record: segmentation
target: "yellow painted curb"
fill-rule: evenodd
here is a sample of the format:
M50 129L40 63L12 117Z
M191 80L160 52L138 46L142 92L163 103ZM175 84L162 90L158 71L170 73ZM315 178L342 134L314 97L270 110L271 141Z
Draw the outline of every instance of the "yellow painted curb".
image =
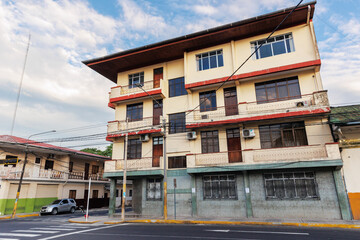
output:
M91 221L77 221L69 219L68 221L71 223L76 223L87 224L91 224L99 222L101 220Z
M132 223L146 223L169 224L205 224L228 225L260 225L283 226L287 226L308 227L331 228L339 228L356 229L360 229L360 225L348 224L336 224L314 223L302 223L280 222L256 222L222 221L208 221L186 220L160 220L145 219L141 220L130 220L118 222L104 222L104 224L109 224Z
M0 220L10 219L12 217L8 216L6 217L0 217Z
M30 217L39 216L38 212L37 214L33 214L21 215L16 215L16 217L23 218Z

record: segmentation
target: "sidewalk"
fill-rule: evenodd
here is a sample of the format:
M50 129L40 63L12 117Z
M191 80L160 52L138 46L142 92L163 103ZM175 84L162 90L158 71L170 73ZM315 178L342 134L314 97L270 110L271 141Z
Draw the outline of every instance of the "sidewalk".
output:
M162 218L153 218L137 217L131 212L127 212L125 215L125 220L123 223L121 220L121 215L117 214L112 218L105 216L89 216L87 223L85 217L75 218L69 219L69 222L74 223L90 224L94 223L101 224L110 224L133 223L142 223L165 224L199 224L234 225L261 225L284 226L309 227L334 228L343 228L360 229L360 221L356 220L349 221L339 220L313 220L291 219L261 219L257 218L237 219L231 219L221 220L211 219L189 218L185 218L179 217L175 220L170 218L167 221Z
M15 215L15 218L19 218L32 217L39 216L39 212L35 212L31 213L20 213ZM4 216L0 216L0 220L7 219L11 219L11 215L2 215Z

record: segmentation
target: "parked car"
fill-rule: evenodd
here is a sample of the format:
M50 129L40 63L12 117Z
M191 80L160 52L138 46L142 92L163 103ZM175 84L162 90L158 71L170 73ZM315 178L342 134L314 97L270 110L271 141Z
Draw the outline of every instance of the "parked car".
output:
M40 215L48 213L55 215L60 212L67 212L74 213L77 207L74 199L58 199L60 200L56 200L50 204L42 207L40 211Z

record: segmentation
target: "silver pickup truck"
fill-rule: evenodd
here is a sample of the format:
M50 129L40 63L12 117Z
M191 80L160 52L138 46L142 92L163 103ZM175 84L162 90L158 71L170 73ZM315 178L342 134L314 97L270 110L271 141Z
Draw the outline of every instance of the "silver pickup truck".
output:
M74 199L58 199L60 200L56 200L50 204L42 207L40 211L40 215L48 213L55 215L60 212L67 212L74 213L77 207L76 208L76 203Z

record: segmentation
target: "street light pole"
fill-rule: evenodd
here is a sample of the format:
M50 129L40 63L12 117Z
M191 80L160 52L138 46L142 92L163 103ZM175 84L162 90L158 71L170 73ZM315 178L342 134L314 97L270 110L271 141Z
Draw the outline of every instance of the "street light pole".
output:
M163 135L163 149L164 167L164 181L163 185L164 199L164 219L167 220L167 166L166 149L166 120L164 116L163 119L163 126L164 130Z
M24 174L27 161L28 151L28 147L30 138L34 136L48 133L55 132L57 131L55 130L50 130L52 131L48 131L35 134L29 136L26 145L25 151L25 155L23 167L21 174L19 183L18 188L14 205L14 208L12 214L12 218L15 218L15 216L17 208L20 192Z
M127 171L127 148L128 136L128 132L126 132L125 140L124 145L125 143L125 148L124 163L123 180L123 188L122 205L121 215L122 217L122 221L125 221L125 212L126 194L126 189ZM126 130L128 130L128 118L126 118Z

